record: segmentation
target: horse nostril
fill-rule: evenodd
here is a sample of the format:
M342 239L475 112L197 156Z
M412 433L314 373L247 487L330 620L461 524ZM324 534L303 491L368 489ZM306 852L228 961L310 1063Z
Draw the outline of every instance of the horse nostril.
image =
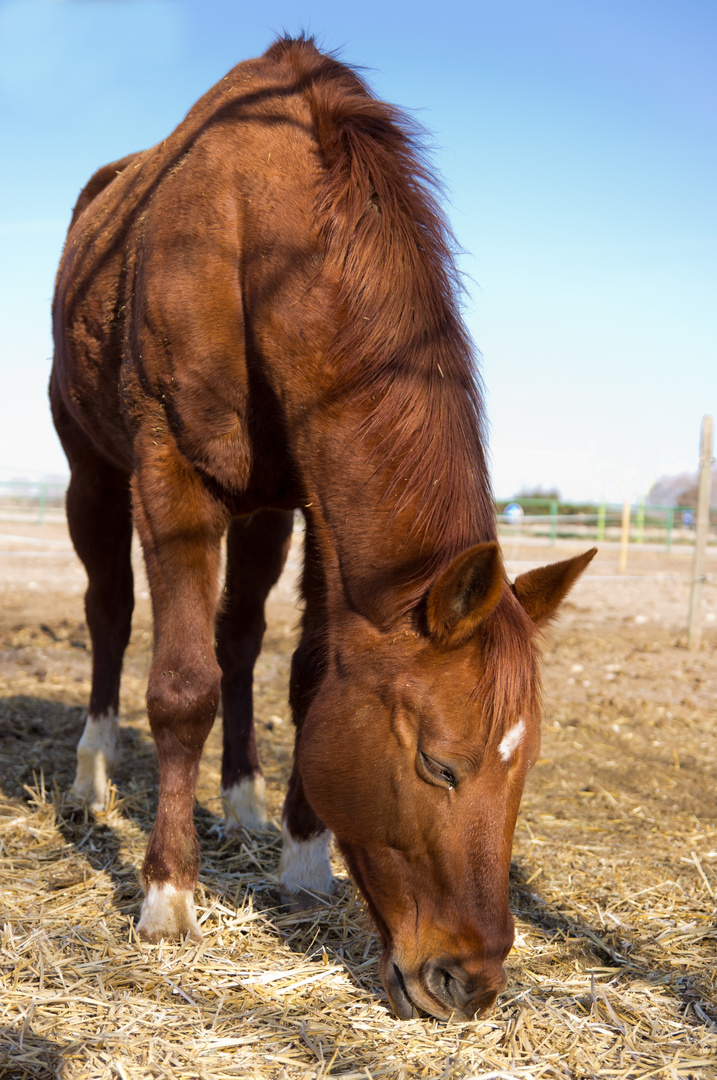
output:
M458 1004L456 997L456 982L454 978L448 971L443 968L438 968L438 974L442 981L445 1000L453 1004Z
M500 980L471 977L464 969L454 965L444 967L445 963L430 962L424 970L424 984L433 997L442 1004L465 1015L483 1014L491 1009L506 980L502 969Z
M431 962L427 966L424 976L427 987L432 995L439 1001L451 1008L462 1008L465 1000L465 995L458 980L450 971L436 963Z

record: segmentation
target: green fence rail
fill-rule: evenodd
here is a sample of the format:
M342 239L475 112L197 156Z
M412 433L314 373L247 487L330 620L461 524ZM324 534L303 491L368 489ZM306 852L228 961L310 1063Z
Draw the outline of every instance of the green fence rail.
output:
M0 520L34 521L41 525L49 514L61 518L64 513L67 484L62 482L18 479L14 480L0 481Z
M496 504L500 533L505 536L543 538L554 544L557 539L589 539L601 542L620 539L623 508L621 504L564 504L553 498L517 498L512 500L498 500ZM654 506L641 499L631 506L629 543L640 545L662 545L669 553L674 543L690 545L694 543L694 526L697 510L693 507ZM717 544L717 508L710 510L709 545Z

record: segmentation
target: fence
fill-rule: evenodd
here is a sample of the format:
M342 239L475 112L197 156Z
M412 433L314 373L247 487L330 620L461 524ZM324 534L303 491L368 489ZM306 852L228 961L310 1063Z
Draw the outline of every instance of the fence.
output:
M564 504L553 498L521 498L510 502L500 500L496 504L500 534L505 537L542 539L553 545L560 539L590 540L600 542L621 540L623 507L616 504ZM42 523L46 520L63 520L66 484L60 481L0 480L0 520ZM696 510L690 507L650 506L643 500L631 507L629 542L640 545L662 545L668 553L674 545L694 545ZM710 511L708 545L717 544L717 508Z
M39 481L19 479L17 480L0 481L0 521L34 522L41 525L46 519L63 520L67 484L60 481Z
M623 505L605 503L594 505L561 504L557 499L520 498L511 502L499 501L496 505L500 534L507 537L544 539L553 545L559 539L593 540L598 543L608 541L620 542L622 537ZM661 545L668 553L674 544L694 545L696 510L692 507L652 506L642 500L630 507L629 530L629 543L640 545ZM717 508L710 511L709 545L717 544Z

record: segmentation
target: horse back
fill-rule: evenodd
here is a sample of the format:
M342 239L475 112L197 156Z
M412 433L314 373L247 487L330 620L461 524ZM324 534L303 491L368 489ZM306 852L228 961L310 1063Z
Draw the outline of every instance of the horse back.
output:
M104 455L132 470L138 434L149 423L165 427L183 454L215 479L234 498L285 506L296 501L288 429L316 398L326 377L321 361L330 332L325 322L333 285L323 266L316 217L316 192L322 167L309 102L291 67L265 57L240 65L198 102L171 136L161 144L98 170L78 198L58 274L54 306L55 358L51 394Z

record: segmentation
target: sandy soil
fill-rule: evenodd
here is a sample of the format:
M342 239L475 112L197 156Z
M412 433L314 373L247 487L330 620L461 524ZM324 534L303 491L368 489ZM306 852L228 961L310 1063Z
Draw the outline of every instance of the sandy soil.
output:
M692 560L689 550L631 552L626 575L618 575L618 546L606 544L563 606L561 617L546 638L544 676L546 704L542 756L529 782L523 813L541 812L546 798L554 817L575 798L586 813L592 797L601 805L612 787L635 794L633 823L690 808L708 823L717 820L717 742L713 725L717 712L717 553L710 554L702 611L703 642L699 652L686 651L686 628ZM0 522L0 687L5 705L39 712L49 699L70 707L79 733L89 691L89 640L83 613L84 572L75 555L63 520L44 524ZM273 812L279 813L291 751L291 738L287 699L288 668L298 616L295 599L301 539L298 533L283 577L269 598L267 634L256 674L256 712ZM143 706L144 683L150 660L152 636L150 605L140 552L135 545L136 609L123 680L123 712L152 754ZM47 753L58 733L40 727L13 775L17 791L42 764L48 779L66 783L73 764ZM579 552L579 545L516 544L510 540L504 552L510 577L534 566ZM219 723L208 742L200 794L214 801L219 749Z

